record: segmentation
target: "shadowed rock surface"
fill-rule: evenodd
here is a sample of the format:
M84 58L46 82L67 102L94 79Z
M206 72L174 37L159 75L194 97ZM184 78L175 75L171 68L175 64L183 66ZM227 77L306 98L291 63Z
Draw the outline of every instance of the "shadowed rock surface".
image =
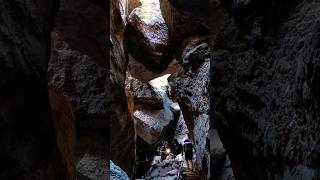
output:
M225 15L225 21L218 34L211 34L216 41L212 50L212 81L211 86L212 102L212 111L211 115L214 126L219 130L219 134L229 155L236 178L240 180L273 179L319 179L319 141L319 130L320 126L319 115L319 80L320 68L319 63L320 21L319 17L320 5L318 1L268 2L260 4L254 0L231 7L229 14Z
M111 83L110 92L113 96L110 106L112 110L110 114L110 133L112 138L110 138L111 142L111 160L127 173L129 177L132 177L135 171L135 133L134 122L132 116L134 111L127 111L133 109L132 102L127 103L127 99L125 91L125 86L126 72L128 60L128 54L126 50L126 42L124 37L125 29L125 19L126 15L125 12L126 2L124 1L110 0L110 14L111 34L110 39L111 43L110 52L110 79Z
M77 145L76 149L77 167L77 175L80 177L86 177L89 179L96 179L94 173L92 176L88 176L88 172L83 174L83 169L89 168L92 172L101 171L101 176L97 175L101 180L103 176L106 176L106 164L107 160L106 153L105 154L107 137L105 132L109 127L106 123L106 118L108 111L107 101L106 97L108 96L107 79L107 73L106 69L99 67L91 57L85 55L78 51L72 50L60 35L53 31L52 36L52 45L51 58L48 67L49 86L62 92L68 99L71 102L75 116L77 131ZM92 161L82 159L86 157L91 157L91 159L95 159L99 162L96 166L92 166ZM87 139L91 139L89 144Z
M49 59L50 45L50 35L54 13L57 9L57 4L49 0L42 1L0 1L0 12L1 25L0 30L0 73L1 77L0 84L0 157L1 163L0 179L30 179L39 180L46 179L50 180L61 179L75 179L75 173L67 166L73 163L68 155L70 143L67 147L63 142L59 142L63 135L63 131L57 123L60 119L55 119L52 115L49 99L46 79L47 63Z
M164 19L169 30L170 37L175 40L181 42L187 37L199 34L207 34L209 31L209 1L207 0L200 0L202 1L196 0L189 1L177 0L160 0L160 4L162 15Z

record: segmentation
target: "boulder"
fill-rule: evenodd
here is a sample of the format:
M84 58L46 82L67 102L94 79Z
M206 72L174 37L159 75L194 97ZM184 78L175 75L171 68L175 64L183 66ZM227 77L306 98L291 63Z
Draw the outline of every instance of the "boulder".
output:
M116 165L111 161L110 162L110 180L130 180L130 179L126 173L119 167Z
M166 74L172 74L177 72L181 69L181 65L180 64L176 59L172 59L167 68L163 71L159 73L156 73L148 69L141 63L137 61L133 58L130 55L129 58L129 62L127 72L133 77L144 83L146 83L153 79L160 77Z
M169 125L170 121L174 119L173 113L168 109L161 109L161 110L145 107L147 106L136 105L134 113L134 117L136 122L136 131L138 136L140 137L149 144L152 144L158 140L161 136L165 127Z
M126 83L126 90L131 92L134 98L134 104L143 104L147 106L151 106L156 108L158 109L162 109L163 107L163 101L161 95L157 93L149 83L143 83L138 80L134 78L129 75L127 78Z
M142 6L135 8L128 17L128 22L126 32L128 40L128 49L133 58L137 61L142 63L145 67L151 71L156 73L160 73L166 69L169 63L172 59L172 50L170 44L170 40L168 30L162 17L159 5L159 2L157 0L147 3L143 3Z

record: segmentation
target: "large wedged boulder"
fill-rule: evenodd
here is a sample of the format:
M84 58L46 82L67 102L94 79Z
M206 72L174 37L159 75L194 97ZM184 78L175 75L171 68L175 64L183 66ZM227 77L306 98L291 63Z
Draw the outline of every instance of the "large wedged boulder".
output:
M134 9L128 17L128 22L126 32L128 40L128 49L133 58L144 65L148 69L156 73L159 73L165 70L172 59L171 57L173 52L172 52L168 30L164 21L162 17L158 1L155 0L148 3L146 2L140 6Z
M319 30L319 16L314 15L320 13L320 3L315 1L296 1L289 3L289 1L280 2L273 1L264 4L264 8L257 4L251 4L251 11L247 11L247 16L233 17L237 14L229 14L230 18L223 27L219 34L211 35L219 38L213 47L212 58L212 81L211 85L212 101L212 108L211 118L229 155L236 179L243 180L259 179L263 180L274 179L318 179L320 170L319 163L319 131L320 126L319 101L319 72L320 67Z

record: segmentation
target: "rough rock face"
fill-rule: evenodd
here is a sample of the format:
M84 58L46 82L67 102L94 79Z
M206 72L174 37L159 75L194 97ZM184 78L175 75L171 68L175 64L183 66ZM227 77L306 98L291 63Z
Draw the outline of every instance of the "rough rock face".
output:
M129 178L127 174L119 167L116 165L111 161L110 162L110 180L129 180Z
M172 74L178 72L181 68L180 63L175 59L171 60L171 61L168 66L165 70L159 73L156 73L147 69L143 64L135 60L130 56L129 61L127 72L133 77L137 79L142 82L146 83L153 79L160 77L166 74Z
M126 42L124 38L125 26L125 19L126 15L125 12L126 2L122 0L121 1L115 0L110 0L110 22L111 26L110 39L111 44L110 51L110 75L111 87L110 94L113 94L112 101L109 107L112 107L112 111L110 114L110 134L112 138L110 138L111 142L111 160L124 170L130 177L134 174L135 162L135 141L134 122L132 116L132 111L129 115L127 100L126 98L125 87L126 71L128 60L128 55L126 49Z
M171 160L165 160L156 164L155 163L147 173L145 177L146 179L159 180L165 179L168 180L174 180L178 178L179 168L179 161L178 161L174 159L169 159ZM158 157L160 158L159 155Z
M180 57L183 69L175 78L171 77L172 81L170 83L171 87L173 88L174 94L180 106L191 136L193 136L193 140L195 145L197 158L196 161L196 168L201 171L204 164L209 165L210 159L209 150L207 147L207 139L209 127L209 120L208 116L209 108L209 91L207 90L209 85L210 52L208 41L208 38L196 36L186 39L181 48L182 49ZM209 166L207 168L203 171L208 171ZM207 174L210 172L205 172L202 174Z
M154 0L152 1L143 3L142 5L134 9L128 17L128 23L126 32L128 40L128 48L130 53L135 60L142 63L145 67L154 72L159 73L165 70L172 59L171 58L172 54L170 46L170 41L169 37L168 30L162 17L160 9L158 0Z
M51 36L52 38L52 45L51 58L49 62L48 68L49 86L64 93L72 105L76 120L77 134L77 143L76 154L79 161L77 165L77 175L81 177L85 176L89 179L95 179L94 176L83 175L83 168L97 168L96 170L102 169L100 173L106 176L106 167L105 165L108 159L105 154L107 137L104 133L98 133L104 131L110 127L106 125L106 117L108 112L107 99L106 99L108 92L107 83L107 70L98 66L92 58L70 48L68 44L57 33L53 32ZM87 160L83 159L88 156L92 158L105 163L97 163L101 167L96 166L92 167L91 162ZM91 139L88 147L88 139ZM80 165L82 168L78 169ZM101 174L100 179L103 177Z
M167 75L151 81L150 83L143 83L129 76L126 81L126 90L132 94L134 101L133 116L135 120L136 130L137 135L142 139L149 144L152 144L159 140L164 131L171 121L174 120L174 115L170 108L172 105L172 103L167 95L168 84L166 78L169 76Z
M93 58L99 65L105 68L109 67L108 58L107 42L108 37L107 35L109 31L108 18L109 4L107 1L87 0L61 0L60 5L59 11L56 18L56 26L57 30L71 47L71 48L79 50Z
M280 2L266 2L262 7L254 1L250 5L237 8L226 22L219 34L212 34L218 38L213 47L212 62L212 120L218 129L223 143L230 156L236 179L240 180L267 179L319 179L320 136L319 132L320 124L319 104L320 50L319 46L320 40L320 19L318 15L320 11L320 5L318 1Z
M162 14L167 26L169 30L170 38L171 36L174 40L181 41L190 36L198 34L207 34L209 31L209 1L207 0L202 1L196 0L189 1L177 0L160 0L160 5Z
M53 32L52 35L52 45L51 58L49 62L48 68L49 86L53 88L61 91L70 99L75 113L77 129L93 130L104 129L108 128L104 122L107 114L107 102L105 98L107 95L107 84L105 83L107 79L107 70L98 66L93 59L85 55L78 51L72 50L69 46L57 33Z
M126 80L126 90L131 92L134 98L134 104L142 104L149 105L157 109L162 109L163 107L163 100L160 94L157 93L149 83L143 83L129 75L128 76Z
M58 145L59 149L59 153L60 153L66 158L64 163L62 167L71 175L70 179L75 179L75 155L76 137L75 118L70 101L65 97L63 96L61 92L58 92L52 89L49 89L49 95L50 105L52 113L52 117L55 131L57 138Z
M61 129L54 129L57 127L51 114L46 78L46 68L50 50L50 35L53 19L53 12L56 11L56 4L49 0L42 1L1 1L0 12L1 25L0 30L0 55L1 59L0 64L0 99L1 103L0 108L0 156L1 164L0 179L29 179L40 180L45 179L52 180L64 178L65 179L75 179L74 173L70 174L70 169L66 168L70 162L69 157L65 157L68 148L58 142L61 137L62 133ZM65 148L65 151L59 148Z

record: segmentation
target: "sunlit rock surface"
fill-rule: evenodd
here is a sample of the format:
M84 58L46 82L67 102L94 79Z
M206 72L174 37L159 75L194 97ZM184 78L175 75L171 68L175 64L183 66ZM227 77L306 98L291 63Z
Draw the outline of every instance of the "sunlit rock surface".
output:
M110 162L110 180L130 180L130 179L126 173L119 167L116 165L111 161Z
M149 1L151 2L146 2L137 8L134 9L128 17L128 23L126 32L128 40L128 48L130 53L134 59L142 63L145 67L154 72L159 73L165 70L172 59L172 50L170 47L170 41L169 37L168 30L162 17L158 1Z
M174 113L172 109L174 103L170 100L167 93L168 89L168 84L167 79L169 75L165 75L151 81L147 84L140 83L140 86L138 86L139 82L136 80L131 82L134 98L134 111L133 115L135 119L136 123L136 129L137 135L149 144L152 144L158 140L163 134L165 129L174 118ZM148 97L148 99L145 98Z
M129 74L127 75L126 84L126 90L131 92L134 98L134 103L137 104L142 104L148 106L154 107L158 109L162 109L163 107L163 100L160 94L155 91L152 86L148 83L144 83L134 78Z

